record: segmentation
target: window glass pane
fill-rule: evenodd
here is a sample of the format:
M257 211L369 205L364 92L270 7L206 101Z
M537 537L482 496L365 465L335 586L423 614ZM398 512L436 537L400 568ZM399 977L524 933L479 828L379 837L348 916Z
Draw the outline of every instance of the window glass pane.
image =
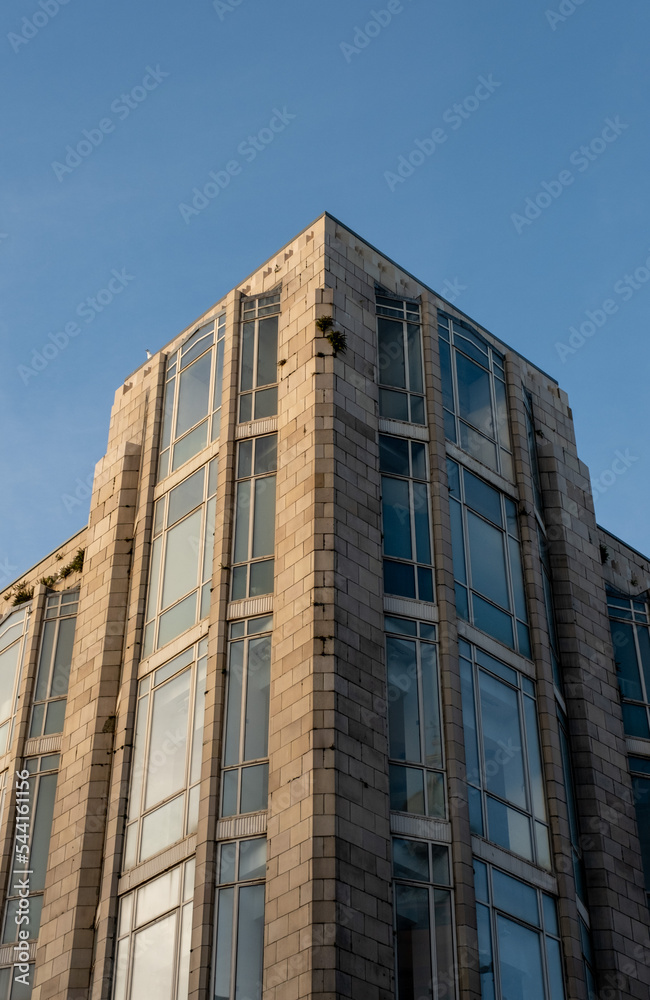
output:
M262 992L263 941L264 933L264 897L265 889L263 885L243 886L239 891L239 913L238 917L235 1000L260 1000Z
M161 450L165 449L169 446L171 438L171 430L173 413L175 390L175 379L171 378L167 383L165 388L164 407L163 423L161 439Z
M267 756L268 746L271 640L271 636L265 636L258 639L251 639L249 644L244 749L244 760L253 760Z
M506 997L520 997L526 1000L545 1000L540 935L501 916L497 916L499 950L499 965L502 995Z
M406 389L406 376L404 350L403 326L402 322L383 318L378 318L378 340L379 378L381 383Z
M245 813L259 811L268 808L268 764L262 764L242 769L241 788L241 803L240 812Z
M144 809L146 809L184 787L186 770L186 751L191 671L187 670L157 690L154 695Z
M142 822L140 861L150 857L169 845L181 839L183 835L183 815L185 799L185 795L181 795L146 816Z
M67 701L64 699L53 702L48 705L44 730L43 735L49 735L63 732L65 712Z
M622 705L622 710L625 733L629 736L646 739L650 738L650 732L646 707L628 704L624 702Z
M437 767L442 766L442 751L437 673L436 650L434 646L421 643L420 648L424 725L423 725L424 761L429 766Z
M412 476L417 479L427 480L426 451L426 446L422 443L411 441L412 467Z
M497 455L497 451L496 446L478 431L461 421L460 424L460 447L472 456L490 468L496 471L498 470Z
M199 554L201 543L202 511L197 510L167 532L164 575L162 591L162 607L166 608L198 585Z
M164 919L139 932L135 936L133 946L134 950L131 997L155 996L157 1000L173 1000L173 973L175 950L176 915L172 914Z
M134 750L130 789L128 818L132 819L138 815L140 810L140 801L143 777L146 731L149 696L146 696L139 701L137 713L134 742Z
M395 878L429 882L430 878L428 845L424 842L397 838L393 838L393 871Z
M441 339L439 342L440 364L443 399L443 406L448 410L454 412L455 409L454 402L451 363L450 350L449 344Z
M472 664L463 658L460 658L463 725L464 729L467 775L467 780L475 783L479 782L480 771L479 767L478 744L474 698L474 690L472 670Z
M228 888L219 890L218 898L217 934L216 939L215 968L214 1000L230 1000L231 960L232 944L234 888Z
M179 896L180 880L180 869L176 868L164 875L148 883L137 891L137 900L135 926L139 927L171 909L177 904Z
M379 434L380 461L380 468L382 472L395 474L401 476L408 477L410 473L409 468L409 442L405 439Z
M493 883L494 905L498 908L516 917L536 926L539 926L539 919L537 893L535 889L497 869L493 869Z
M271 416L277 413L277 387L267 389L259 390L255 393L255 411L254 413L255 419Z
M180 367L184 368L203 353L208 347L212 346L214 339L214 321L211 321L193 333L183 345L181 349L181 360Z
M222 403L223 363L224 365L224 342L223 338L218 341L217 348L216 365L214 389L213 402L213 408L218 409Z
M76 618L65 618L60 621L56 652L55 653L51 687L49 693L52 696L67 694L75 631Z
M386 594L406 597L415 599L416 595L415 588L415 582L414 567L411 565L384 560L383 566L384 574L384 589Z
M485 632L514 649L512 621L509 615L485 601L477 595L472 595L473 619L475 626Z
M450 502L450 511L452 542L452 551L454 574L455 579L463 583L467 583L466 576L466 572L463 529L462 520L462 509L459 503L454 502Z
M512 582L514 596L515 610L517 617L523 621L527 621L527 610L526 605L524 583L519 542L509 536L507 542L509 551Z
M195 623L197 601L196 594L192 594L160 617L158 643L158 647L163 646Z
M648 628L642 627L637 627L637 635L641 656L642 667L645 681L647 697L650 698L650 634Z
M420 326L413 324L407 324L407 340L409 364L409 388L415 392L423 392L422 356L420 338Z
M468 621L469 619L469 613L468 594L466 588L459 584L455 584L455 599L457 615L461 618Z
M176 1000L187 1000L189 992L189 980L192 924L192 908L189 904L182 909L181 926L181 934L179 954L178 977L178 988Z
M393 810L413 813L425 816L423 771L413 768L404 767L397 765L390 765L390 806Z
M30 891L40 891L44 889L47 866L57 778L57 774L47 774L40 777L38 789L31 843L30 863L33 871L30 881Z
M203 558L203 565L202 580L209 581L212 577L216 512L216 497L212 497L206 504L206 515L204 545Z
M453 947L451 907L451 893L436 888L433 893L434 901L434 917L437 973L442 993L442 984L448 982L448 978L455 965L455 959Z
M48 687L50 667L54 641L57 625L56 621L46 621L43 627L43 636L39 664L38 678L34 696L35 701L45 700L48 696ZM1 654L0 659L0 719L6 718L11 712L10 705L14 679L11 666L12 659ZM17 657L19 649L19 644L13 647L13 658ZM7 702L5 692L9 687L9 701Z
M228 683L228 697L226 715L226 729L223 764L227 766L240 762L240 733L244 642L233 642L230 646L230 657Z
M632 775L632 782L638 829L645 881L646 892L650 892L650 779Z
M431 549L429 515L428 488L425 483L414 482L412 485L416 543L417 561L426 564L431 564Z
M477 663L488 670L497 675L511 685L515 687L519 687L519 678L517 672L504 664L499 660L493 657L480 648L475 648L475 655ZM528 678L522 678L525 684Z
M249 480L237 484L236 509L235 538L234 545L234 562L244 562L249 557L249 533L251 490L251 482Z
M44 715L46 706L43 704L38 704L33 709L31 723L29 733L29 738L37 737L42 735Z
M494 438L495 434L490 395L490 376L486 371L460 353L456 353L456 367L458 387L458 411L460 416L489 437Z
M249 880L253 879L264 878L266 873L266 863L267 847L266 838L258 838L251 840L243 840L240 845L239 864L239 880Z
M252 418L252 407L253 397L251 393L240 396L239 417L239 421L242 422L250 421Z
M544 797L544 784L538 730L536 707L535 702L529 697L523 698L525 718L529 772L531 785L531 797L534 816L540 820L546 820L546 813Z
M564 1000L565 996L562 969L561 951L559 942L547 937L546 942L547 959L550 993L550 1000Z
M397 392L379 388L379 409L380 415L386 418L409 422L408 402L408 396L402 392Z
M274 559L262 562L258 562L251 564L250 571L250 581L249 596L252 597L272 593L274 586Z
M526 796L522 752L522 736L520 726L517 693L504 684L479 670L479 680L486 786L489 790L515 805L526 808Z
M209 393L212 356L211 352L206 354L183 371L179 378L179 393L177 414L176 433L177 438L182 435L207 415L209 406Z
M445 806L444 781L442 774L428 770L426 773L427 793L427 815L431 817L444 818L446 814Z
M255 322L248 322L243 324L242 337L242 356L241 377L240 390L248 390L253 388L253 362L254 354Z
M508 410L505 384L499 379L495 377L494 382L498 432L499 442L507 449L511 448L508 420Z
M410 401L410 412L411 422L423 425L425 424L424 411L424 401L423 397L412 395L409 397Z
M633 625L617 622L611 622L612 637L614 649L614 655L620 690L623 697L636 700L643 700L634 636Z
M387 647L387 670L388 684L390 756L394 759L399 760L421 762L420 733L416 664L416 646L415 642L388 636L386 641Z
M202 423L175 444L173 450L172 472L176 470L183 464L206 447L208 436L208 421Z
M472 584L472 588L504 608L510 609L505 557L502 532L468 510L467 517Z
M255 462L254 475L260 475L265 474L276 470L277 466L277 434L257 438L255 445Z
M201 504L204 494L205 467L195 473L178 486L171 490L169 494L167 525L170 526Z
M501 510L500 493L464 469L463 478L464 482L466 503L470 507L498 526L503 528L503 519Z
M130 943L128 939L119 942L117 948L114 977L112 1000L125 1000L126 994L126 984L128 972L128 956Z
M429 894L428 889L397 884L395 889L397 964L398 996L420 1000L433 1000L432 988L431 948L429 914Z
M479 905L476 909L477 921L480 978L481 990L481 1000L495 1000L495 984L490 922L490 911L484 906Z
M406 559L412 559L409 486L407 482L387 477L382 475L382 505L383 519L384 553L388 556L396 556Z
M431 844L432 856L432 882L446 885L450 884L449 869L449 848L436 844Z
M252 558L273 554L274 546L275 510L275 490L276 476L270 476L255 480L255 499L252 544Z
M225 817L233 815L237 813L237 800L239 771L224 771L222 782L223 787L222 796L222 808L221 815Z
M256 386L262 386L277 383L277 352L278 330L278 317L274 316L259 320L258 341L257 376Z
M34 974L35 964L30 962L27 975L28 981L28 985L14 980L11 993L11 1000L31 1000L32 994L32 988L34 980Z
M6 650L0 656L0 721L12 716L13 708L13 695L16 678L21 643L17 642Z
M503 847L530 860L533 860L532 844L529 818L521 813L488 796L487 801L488 833L489 839Z
M147 619L150 620L155 617L158 605L158 594L160 574L160 563L163 538L159 537L154 540L152 549L149 588L147 604Z

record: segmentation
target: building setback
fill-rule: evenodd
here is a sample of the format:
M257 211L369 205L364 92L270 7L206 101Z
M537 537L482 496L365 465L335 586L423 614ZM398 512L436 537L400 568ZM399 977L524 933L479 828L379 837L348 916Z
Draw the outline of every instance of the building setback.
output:
M646 1000L650 993L650 656L648 559L596 526L588 470L577 456L569 399L556 382L326 213L125 380L115 395L107 452L96 468L88 526L9 589L0 608L0 841L2 922L0 1000L479 1000Z

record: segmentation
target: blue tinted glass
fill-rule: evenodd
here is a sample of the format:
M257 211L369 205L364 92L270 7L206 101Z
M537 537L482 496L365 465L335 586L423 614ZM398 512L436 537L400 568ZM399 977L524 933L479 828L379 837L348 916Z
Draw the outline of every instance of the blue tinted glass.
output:
M623 697L636 700L643 700L634 636L634 629L632 625L619 622L611 622L611 628L615 662L619 685Z
M497 916L497 923L499 962L502 996L519 1000L545 1000L545 996L540 935L501 916Z
M417 623L411 620L398 618L390 616L385 616L385 629L388 631L396 632L400 634L416 636L417 632Z
M398 838L393 838L393 869L394 877L428 882L430 880L428 843L424 842Z
M650 730L648 722L648 717L646 708L642 706L633 705L623 702L622 705L624 728L625 733L629 736L646 739L650 739Z
M382 472L409 477L409 442L405 439L379 434L380 468Z
M468 471L464 469L465 498L467 505L497 525L503 526L500 498L498 491L489 486Z
M537 893L535 889L497 869L493 869L493 900L496 907L535 926L539 926L539 919Z
M405 597L415 599L416 595L415 590L415 580L414 567L411 565L384 560L383 568L384 570L384 589L386 594Z
M431 603L434 603L433 586L433 578L431 570L423 567L418 567L418 600Z

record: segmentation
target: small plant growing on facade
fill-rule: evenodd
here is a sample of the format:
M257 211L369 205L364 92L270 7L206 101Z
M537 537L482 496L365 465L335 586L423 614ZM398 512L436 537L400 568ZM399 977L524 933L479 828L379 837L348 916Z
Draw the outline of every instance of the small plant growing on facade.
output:
M27 584L25 579L14 584L12 588L5 594L5 600L11 600L12 605L15 606L19 605L32 598L34 591L34 587Z
M332 317L327 317L323 316L316 320L316 327L327 340L332 348L333 356L336 357L339 352L344 353L347 347L346 335L341 331L333 329L334 322Z
M51 575L49 576L45 576L41 578L39 582L49 588L51 588L56 582L58 578L58 575Z
M599 547L600 551L601 564L606 564L610 558L610 554L608 549L602 542Z

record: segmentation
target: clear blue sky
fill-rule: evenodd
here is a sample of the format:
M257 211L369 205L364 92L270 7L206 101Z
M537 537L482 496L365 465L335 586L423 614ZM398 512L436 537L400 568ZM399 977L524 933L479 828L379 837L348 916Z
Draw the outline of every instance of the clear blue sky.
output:
M585 0L575 8L570 0L435 0L390 1L384 0L241 0L169 2L48 0L6 0L1 12L2 190L0 197L0 278L2 290L0 585L4 585L85 524L89 501L71 502L104 452L113 393L128 373L178 332L325 209L444 295L455 285L457 306L558 379L573 405L580 453L599 485L596 512L600 523L642 551L650 552L648 423L650 272L649 140L650 10L646 0ZM179 206L234 159L241 168L200 213L183 217ZM36 375L24 370L68 323L79 332ZM252 152L247 137L268 126L276 108L286 117L269 145ZM402 182L392 177L418 141L428 150ZM113 283L101 312L83 303ZM570 327L593 332L569 354ZM364 30L374 8L382 22ZM84 139L83 156L66 153Z

